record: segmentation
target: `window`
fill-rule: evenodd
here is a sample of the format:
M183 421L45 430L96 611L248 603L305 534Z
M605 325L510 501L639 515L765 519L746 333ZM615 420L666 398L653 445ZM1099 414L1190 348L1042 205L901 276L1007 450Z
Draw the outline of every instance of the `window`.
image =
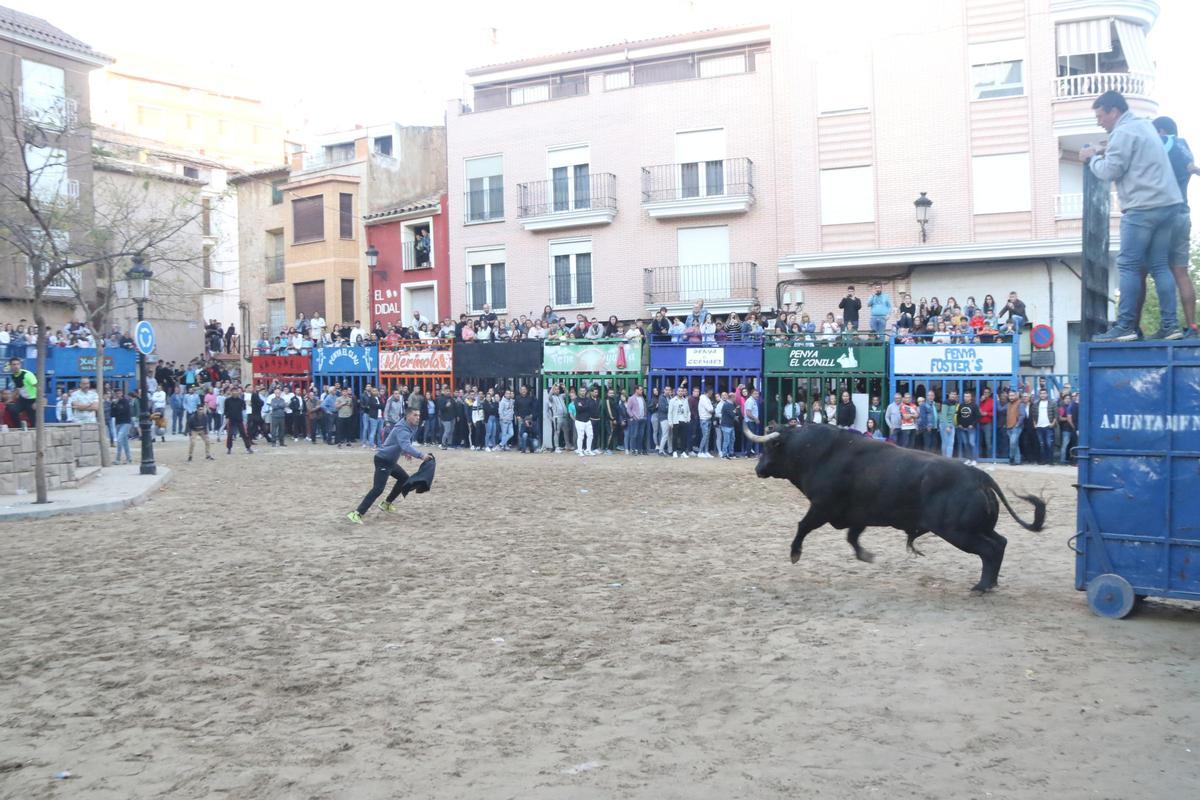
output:
M1015 153L1001 155L972 157L972 180L973 210L975 214L997 213L1027 211L1031 210L1030 175L1029 153Z
M634 64L634 84L639 85L695 78L695 66L694 57L690 55L681 58L647 63Z
M873 168L869 166L859 167L821 170L820 178L821 225L873 222L875 218L873 174Z
M324 240L323 224L324 220L324 212L323 199L321 195L293 200L293 243L297 244Z
M211 199L207 197L202 198L201 218L202 235L207 236L212 236L211 219Z
M1060 78L1074 75L1091 75L1099 71L1098 64L1102 53L1111 64L1115 41L1112 23L1108 18L1059 23L1056 27L1056 46L1058 65L1057 73ZM1105 71L1122 72L1126 71L1123 56L1119 56L1121 64L1120 68Z
M36 147L26 143L25 148L27 169L31 182L32 196L43 204L52 204L77 195L77 188L73 191L67 172L67 153L63 149L47 147Z
M548 153L548 166L550 171L552 208L556 212L590 208L590 145L552 149Z
M482 221L502 219L504 215L503 192L502 157L497 155L466 160L466 175L468 188L467 199L467 221Z
M353 197L353 194L349 193L339 193L339 236L343 239L354 239Z
M703 298L721 299L730 297L731 279L729 233L729 226L708 226L693 228L682 228L677 231L677 244L679 301L687 301Z
M678 163L680 196L686 198L724 195L724 163L726 148L725 129L714 129L676 133L675 139L676 159Z
M272 180L271 183L271 204L274 205L282 204L283 200L283 186L288 180L284 178Z
M467 295L468 309L473 312L482 311L484 304L490 304L493 311L500 311L506 308L505 266L505 251L502 247L493 249L467 251L466 258L469 279L467 287Z
M286 315L285 300L281 299L270 299L268 302L268 335L273 335L284 329L286 322Z
M510 89L510 105L515 106L535 102L547 100L550 98L550 87L547 82L524 86L514 87Z
M185 166L183 168L183 175L188 178L193 179L199 179L199 169L195 167Z
M558 98L584 95L588 93L588 78L586 73L573 73L575 74L553 76L551 80L551 98Z
M213 284L212 267L212 246L205 244L202 249L202 286L205 290L214 288Z
M616 72L609 72L604 74L604 87L605 91L627 88L631 85L631 78L629 69Z
M325 308L325 289L323 280L314 281L294 284L295 310L296 314L304 313L307 319L317 315L324 316Z
M591 238L551 241L549 247L551 265L551 288L552 302L555 307L578 306L589 306L593 305L592 280L592 243Z
M284 281L284 241L282 232L270 232L268 235L272 243L269 253L266 258L268 283L279 283Z
M30 243L41 257L33 261L26 255L22 255L25 265L28 288L34 288L36 277L44 277L48 264L53 264L56 258L63 258L69 253L70 239L68 231L52 230L53 247L46 239L42 231L35 229L30 231ZM48 293L65 294L71 292L73 286L79 286L80 268L74 267L58 272L45 283ZM34 263L42 265L41 276L35 276Z
M350 162L354 160L355 154L355 147L353 142L348 142L325 146L324 150L325 160L329 163L333 164Z
M725 54L701 58L698 65L699 77L703 78L746 73L747 69L747 57L744 52Z
M352 279L341 279L341 309L342 321L346 322L350 322L356 319L355 308L355 281Z
M68 125L67 109L68 105L65 90L65 74L63 69L38 62L22 59L21 64L22 71L21 84L21 103L23 116L44 126L62 129Z
M865 110L870 106L873 79L870 55L865 53L832 55L818 64L817 96L819 113L830 113Z
M374 152L382 155L391 156L393 151L393 141L391 135L374 137L373 146Z
M1019 39L985 43L969 46L969 55L971 67L972 99L987 99L1011 96L1019 96L1024 94L1023 76L1023 63L1025 47L1025 41Z

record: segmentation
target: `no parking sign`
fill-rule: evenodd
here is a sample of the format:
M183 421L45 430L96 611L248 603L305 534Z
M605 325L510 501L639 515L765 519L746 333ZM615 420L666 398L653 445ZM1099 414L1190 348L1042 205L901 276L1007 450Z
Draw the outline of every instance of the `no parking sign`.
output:
M1044 324L1034 325L1031 334L1031 343L1034 348L1041 349L1047 349L1052 346L1054 338L1053 329L1048 325Z

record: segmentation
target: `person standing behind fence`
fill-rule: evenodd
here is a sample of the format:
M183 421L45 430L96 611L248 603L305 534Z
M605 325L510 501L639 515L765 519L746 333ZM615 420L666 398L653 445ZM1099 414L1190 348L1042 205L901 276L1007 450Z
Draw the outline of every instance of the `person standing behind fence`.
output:
M580 456L592 456L596 455L592 423L599 411L598 407L591 398L584 387L578 394L575 400L575 422L577 447L575 452Z
M941 440L941 453L943 457L950 458L954 457L958 416L958 396L956 391L950 391L947 398L941 405L939 411L939 432Z
M227 456L232 454L232 445L236 434L242 438L247 453L254 453L245 421L246 404L240 388L235 386L230 388L225 399L226 439Z
M698 400L696 412L700 428L700 440L698 448L698 456L704 459L713 457L709 451L710 440L712 433L715 408L713 401L713 389L708 387Z
M924 398L918 396L917 437L915 448L927 452L937 452L936 445L938 421L937 417L938 409L935 390L931 389Z
M717 413L719 418L722 437L721 446L721 458L728 460L733 458L733 451L735 439L735 431L740 418L739 404L726 393L722 391Z
M1020 465L1022 461L1020 445L1020 438L1025 424L1027 412L1026 406L1021 400L1016 390L1010 388L1007 394L1007 402L1002 403L1001 412L1004 416L1004 426L1008 441L1009 453L1009 465Z
M958 406L957 427L957 435L961 440L960 452L966 464L976 466L978 455L978 440L977 435L980 416L979 408L974 402L973 391L964 391L963 402Z
M888 405L884 413L884 420L886 425L888 441L898 444L899 438L899 432L901 424L900 407L902 400L902 395L896 392L893 397L893 401Z
M562 441L560 437L564 434L567 418L565 402L559 384L550 387L547 397L547 412L550 423L551 437L546 449L559 453L562 453Z
M284 398L281 387L276 387L273 394L269 400L270 415L273 438L273 446L286 447L286 421L289 410L288 403Z
M1077 420L1079 411L1078 392L1071 394L1064 392L1060 399L1058 415L1061 445L1060 464L1075 464L1073 449L1077 442Z
M423 404L423 396L419 396L419 389L415 390L406 404L398 388L393 390L385 405L383 414L384 426L381 438L386 439L392 428L406 415L408 410L415 409L420 411ZM419 428L414 435L417 439L422 436ZM419 397L419 403L413 403L413 397Z
M1057 409L1054 403L1050 400L1046 389L1041 389L1038 393L1038 398L1033 407L1032 411L1039 449L1039 463L1046 465L1053 464L1054 436L1057 424Z
M355 401L348 386L336 398L334 403L336 426L335 438L338 447L351 447L354 434L354 411Z
M1142 283L1147 272L1153 277L1160 304L1161 322L1159 329L1151 338L1168 340L1182 338L1176 311L1176 284L1169 265L1171 240L1180 214L1185 208L1166 149L1151 122L1132 114L1125 99L1119 92L1109 90L1100 95L1092 105L1097 121L1109 134L1107 146L1103 150L1087 145L1079 151L1079 158L1101 182L1115 181L1122 213L1120 225L1120 251L1116 260L1119 273L1120 292L1116 323L1106 331L1095 336L1094 341L1132 341L1138 337L1138 305Z
M438 419L442 426L442 436L439 448L445 450L452 446L454 441L455 427L457 416L457 409L454 396L450 391L448 385L443 385L435 401Z
M625 439L626 455L637 455L644 452L645 435L644 431L646 412L646 406L643 387L639 385L634 388L633 395L629 397L625 404L627 416L629 421Z
M836 409L836 418L838 427L845 429L850 429L854 427L857 415L857 409L853 402L849 391L843 391L839 402Z
M368 385L363 393L360 405L365 423L365 434L362 445L367 448L377 448L379 441L379 434L382 421L382 405L374 387Z
M497 449L504 451L508 449L508 443L512 439L514 431L515 404L511 390L506 390L498 405L499 435Z
M877 281L873 285L874 293L868 297L867 303L870 311L870 330L876 334L883 334L886 330L888 318L892 310L891 297L883 293L882 283Z

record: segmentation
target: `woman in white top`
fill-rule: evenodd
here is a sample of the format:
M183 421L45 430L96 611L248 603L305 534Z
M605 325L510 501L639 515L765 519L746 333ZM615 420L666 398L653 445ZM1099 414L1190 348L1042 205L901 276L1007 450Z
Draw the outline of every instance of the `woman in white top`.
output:
M481 342L491 342L494 338L492 326L486 324L482 324L476 334L476 341Z
M947 344L951 343L951 336L948 330L945 322L939 322L937 330L932 337L932 343Z

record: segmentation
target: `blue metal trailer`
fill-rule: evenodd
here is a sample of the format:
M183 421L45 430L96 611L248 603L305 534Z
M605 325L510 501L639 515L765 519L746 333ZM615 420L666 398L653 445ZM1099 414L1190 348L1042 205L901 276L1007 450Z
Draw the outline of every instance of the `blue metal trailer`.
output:
M1081 349L1081 400L1076 549L1076 589L1086 591L1089 605L1096 614L1117 619L1126 616L1139 600L1149 596L1200 601L1200 343L1186 340L1179 342L1148 341L1117 344L1082 344Z

